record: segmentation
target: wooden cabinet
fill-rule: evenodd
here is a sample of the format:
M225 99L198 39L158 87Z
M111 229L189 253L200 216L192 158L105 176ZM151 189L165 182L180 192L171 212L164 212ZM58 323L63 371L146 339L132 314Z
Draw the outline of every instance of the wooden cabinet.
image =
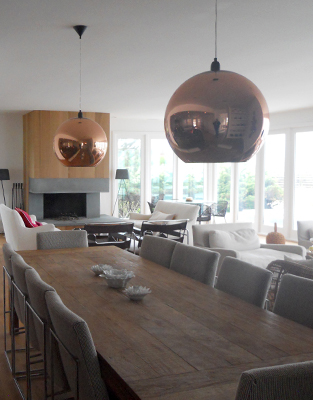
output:
M23 148L24 188L24 196L25 208L28 209L29 178L109 178L109 148L106 155L97 167L65 167L62 163L58 161L53 149L53 138L58 127L66 120L77 117L77 112L57 111L33 111L23 116ZM103 128L107 136L109 144L110 138L110 113L100 113L86 112L83 116L95 121Z

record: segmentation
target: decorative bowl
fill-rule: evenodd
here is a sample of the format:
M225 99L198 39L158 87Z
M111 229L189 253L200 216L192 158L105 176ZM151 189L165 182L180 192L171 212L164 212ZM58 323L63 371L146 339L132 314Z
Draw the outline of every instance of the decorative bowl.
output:
M99 264L97 265L93 265L91 268L91 269L97 277L98 276L104 273L104 271L113 269L113 267L109 265L103 264Z
M129 271L125 269L120 270L116 269L113 269L109 270L103 271L103 273L98 276L105 278L108 286L114 288L125 288L128 281L135 276L133 272L134 271Z
M145 287L141 286L131 286L124 290L124 293L128 296L130 300L137 301L142 300L144 296L145 296L151 292L150 288Z

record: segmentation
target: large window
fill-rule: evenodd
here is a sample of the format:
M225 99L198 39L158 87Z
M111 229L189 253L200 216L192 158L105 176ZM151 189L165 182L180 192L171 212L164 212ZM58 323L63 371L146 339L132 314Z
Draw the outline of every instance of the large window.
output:
M248 161L243 163L239 163L238 166L239 183L238 188L238 213L237 220L240 221L250 222L254 222L255 216L255 176L256 160L255 156Z
M215 166L216 170L217 184L217 202L223 201L227 201L228 202L228 206L227 211L229 214L230 210L230 204L231 182L231 164L229 163L222 163L220 164L216 164Z
M180 185L183 185L179 189L182 196L184 200L188 197L192 197L194 201L195 200L204 200L204 164L199 163L185 163L179 160L178 167L178 173L180 176Z
M294 185L295 195L294 218L293 224L295 229L297 229L296 220L308 220L312 219L313 191L313 171L311 167L312 148L313 138L313 132L296 132L295 161L295 180Z
M118 203L119 217L127 217L130 211L140 212L141 182L141 139L118 139L118 168L123 168L128 169L129 175L129 180L123 180L119 181Z
M169 200L173 198L173 164L174 154L168 143L167 139L156 139L152 138L151 141L151 198L153 202L159 199Z
M266 140L265 144L264 179L264 225L272 225L276 222L279 227L283 227L284 211L284 191L285 157L285 134L277 134L273 135L269 135Z

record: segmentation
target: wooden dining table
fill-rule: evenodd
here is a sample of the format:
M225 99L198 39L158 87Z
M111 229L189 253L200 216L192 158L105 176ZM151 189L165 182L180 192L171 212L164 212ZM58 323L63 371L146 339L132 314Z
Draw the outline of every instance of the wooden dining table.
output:
M119 399L166 400L205 399L222 400L235 398L237 386L242 372L252 368L284 364L313 359L313 330L252 305L232 296L114 246L89 248L24 251L19 252L26 262L37 270L43 280L55 288L65 305L84 319L89 327L98 353L102 375L113 398ZM135 276L127 285L142 285L150 288L151 292L141 301L132 301L119 289L109 288L104 278L95 276L91 269L94 264L108 264L116 268L125 268L134 272Z

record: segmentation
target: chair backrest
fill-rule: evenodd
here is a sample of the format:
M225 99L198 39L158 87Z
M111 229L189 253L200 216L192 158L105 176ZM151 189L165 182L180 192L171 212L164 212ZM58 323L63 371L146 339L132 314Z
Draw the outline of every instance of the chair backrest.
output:
M145 235L142 242L140 252L140 256L144 258L154 262L169 269L171 261L173 252L177 243L176 241L170 240L165 238L149 235Z
M170 267L170 269L213 287L216 272L219 258L220 257L219 253L213 252L209 250L191 246L186 245L181 243L177 243L172 256Z
M312 241L311 243L309 239L313 237L313 220L308 220L310 221L297 221L297 228L298 244L304 246L305 248L309 248L312 244Z
M45 232L37 233L37 250L50 249L73 248L89 247L88 246L87 231L83 230L66 230L62 231Z
M70 354L79 361L78 362L79 400L103 400L108 399L107 391L104 383L101 377L99 363L96 350L88 327L85 321L66 307L56 292L48 291L45 296L49 313L52 323L54 332ZM63 348L64 347L60 347L60 351L66 375L73 392L75 392L76 384L76 373Z
M163 234L167 237L169 235L173 237L173 239L183 242L186 235L188 240L187 225L188 220L179 220L181 221L171 220L161 221L155 220L157 221L143 221L141 228L141 235L144 236L148 232L157 232Z
M29 301L29 295L27 286L26 281L26 271L34 269L26 263L22 257L18 254L12 256L11 260L12 264L13 275L14 283L20 291L22 293L23 297L14 289L14 306L18 317L21 322L25 325L25 301ZM31 315L28 322L28 326L30 334L30 340L32 345L35 349L40 350L40 347L38 342L33 319Z
M272 276L272 272L232 257L225 257L221 266L217 280L216 288L223 291L240 298L245 301L263 308L266 300L267 295L271 282Z
M284 317L292 320L308 327L313 328L313 280L289 274L284 274L281 280L273 310L273 312Z
M17 254L9 243L4 243L3 248L4 265L10 276L12 277L13 275L12 265L11 260L12 256Z
M308 400L313 399L313 388L312 384L313 366L313 362L311 361L274 366L249 370L242 373L238 386L235 400L247 400L258 399L262 400L267 399L301 400Z
M131 235L133 231L134 222L119 222L117 223L105 223L85 224L84 229L88 234L88 238L89 246L101 245L102 246L109 246L113 245L125 249L130 247ZM96 236L103 234L108 234L107 238L101 238L101 236L98 236L99 241Z
M219 201L221 202L213 203L211 206L211 212L213 216L218 216L225 217L227 209L228 203L228 201Z
M26 283L29 296L29 303L42 322L42 325L37 318L34 318L34 323L37 339L41 353L46 355L48 375L51 376L51 363L50 330L52 326L51 320L47 306L45 296L46 292L55 292L55 289L42 280L40 276L34 268L26 270L25 275ZM53 357L55 368L54 380L56 385L66 391L70 389L66 377L58 348L54 352Z
M134 223L132 222L120 222L116 223L101 223L85 224L84 228L87 232L89 234L113 233L132 233Z
M17 249L18 247L17 227L18 225L23 226L25 226L24 222L20 216L17 212L17 211L11 209L3 204L0 204L0 212L4 230L6 241L11 244L11 245L13 249Z

